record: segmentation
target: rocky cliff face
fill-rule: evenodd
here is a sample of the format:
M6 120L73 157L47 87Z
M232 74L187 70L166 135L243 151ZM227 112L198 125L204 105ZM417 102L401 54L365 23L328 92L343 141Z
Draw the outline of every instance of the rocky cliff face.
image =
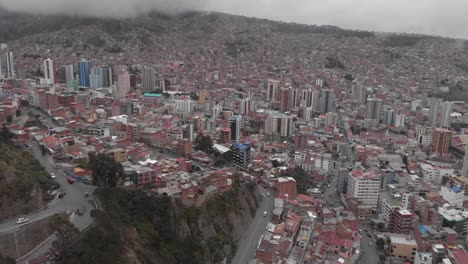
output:
M39 209L45 205L53 198L48 194L50 190L58 188L58 185L48 178L47 174L37 160L26 151L10 142L0 142L0 220L14 217L21 214L25 214Z
M230 260L234 254L237 242L247 228L256 210L259 199L258 191L254 185L247 186L237 183L233 190L224 193L211 198L200 208L186 208L176 199L172 199L166 196L151 197L141 191L129 191L117 189L102 189L97 192L103 206L103 211L97 213L97 226L83 238L71 252L72 256L72 263L88 263L92 260L101 263L220 263L225 259Z

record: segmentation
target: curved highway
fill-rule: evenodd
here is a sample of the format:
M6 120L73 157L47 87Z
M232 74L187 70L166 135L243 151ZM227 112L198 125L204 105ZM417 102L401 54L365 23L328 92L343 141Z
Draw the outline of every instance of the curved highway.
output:
M85 197L87 191L90 195L97 188L91 185L87 185L80 183L69 184L66 177L62 171L56 169L51 157L47 154L43 155L38 143L30 141L30 151L41 164L48 173L54 173L56 177L55 181L59 183L60 185L59 191L65 193L65 195L62 199L57 197L42 209L33 213L25 215L19 215L13 219L0 222L0 233L12 233L22 226L58 213L67 212L73 212L79 209L84 211L83 215L72 214L70 220L80 231L92 224L93 220L90 215L91 210L94 209L94 203L91 196ZM27 257L23 256L21 261L25 261L37 255L47 252L50 246L50 243L45 243L42 247L38 248L32 252ZM22 217L27 218L31 221L20 225L16 224L16 219ZM51 124L49 119L49 124Z

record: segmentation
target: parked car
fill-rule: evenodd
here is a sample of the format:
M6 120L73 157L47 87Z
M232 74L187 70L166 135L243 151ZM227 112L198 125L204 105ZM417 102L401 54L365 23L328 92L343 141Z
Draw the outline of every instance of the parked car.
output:
M265 194L269 197L270 197L270 193L268 192Z
M50 173L50 177L51 179L55 179L57 177L53 174L55 173Z
M266 212L268 211L264 211L263 215L265 216L263 217L266 217L268 213Z
M74 179L73 179L69 177L67 180L69 184L73 184L74 183Z
M17 219L16 223L19 224L25 223L29 221L29 219L27 218L21 218Z
M61 198L63 198L66 194L67 193L63 192L61 193L60 193L58 197Z

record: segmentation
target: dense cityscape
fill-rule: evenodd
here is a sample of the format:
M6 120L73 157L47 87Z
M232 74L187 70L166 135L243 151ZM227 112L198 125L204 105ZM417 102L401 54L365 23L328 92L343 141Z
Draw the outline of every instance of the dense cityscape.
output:
M372 32L342 31L332 28L307 29L301 26L213 13L195 15L213 25L209 33L195 27L192 31L167 30L153 35L143 28L115 34L97 24L81 25L78 29L32 34L0 44L0 119L2 144L13 144L39 160L48 187L26 189L22 194L31 198L24 201L7 197L9 188L0 188L0 197L3 201L0 228L0 255L14 259L19 263L68 263L63 256L68 248L53 241L63 241L63 228L33 240L27 237L34 226L64 213L66 223L75 227L78 240L94 232L97 211L109 208L102 195L93 195L104 188L141 192L148 196L166 196L183 208L204 211L211 201L249 190L254 198L246 200L252 211L231 230L236 244L229 250L221 245L208 263L324 263L367 263L468 264L468 161L467 69L468 47L465 41L423 36L402 35L376 36ZM0 186L19 177L3 155L0 164ZM213 231L202 230L203 235L225 242L225 229L215 227ZM141 235L146 226L136 224L135 232ZM45 202L28 207L31 199ZM136 262L113 263L149 263L138 258Z

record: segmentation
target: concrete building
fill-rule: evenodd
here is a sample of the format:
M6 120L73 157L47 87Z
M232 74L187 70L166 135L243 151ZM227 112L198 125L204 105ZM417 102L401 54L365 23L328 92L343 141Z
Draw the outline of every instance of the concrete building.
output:
M277 101L277 95L279 88L279 81L269 79L267 85L267 100L271 102L273 102Z
M238 116L231 116L229 119L229 127L231 131L231 140L237 142L240 140L241 134L242 120L243 122L242 116L236 115Z
M418 248L417 242L412 238L408 236L396 235L390 234L388 238L390 242L390 246L388 248L387 253L392 257L397 257L403 261L407 261L413 263L414 259L415 261L416 252Z
M45 84L52 85L54 85L57 81L57 70L56 63L52 60L49 58L45 60L44 60L43 64L44 72L44 80Z
M450 142L451 144L452 131L442 128L436 128L434 132L434 134L432 142L432 151L435 152L443 154L449 152Z
M72 65L66 65L64 66L65 72L65 77L67 84L68 84L73 81L75 80L74 71L74 66Z
M79 62L79 76L80 86L85 87L90 87L90 77L91 69L93 65L93 63L92 61L88 61L84 59Z
M464 190L459 186L452 186L446 185L448 186L441 186L439 193L449 204L457 208L463 208L464 194Z
M250 164L251 158L251 149L250 145L246 144L243 144L239 142L235 142L231 147L231 149L233 156L234 165L242 169L246 169L249 164Z
M297 195L297 185L295 179L291 177L279 177L276 184L276 189L279 195L280 194L287 194L290 199L294 199Z
M193 101L188 99L184 99L186 100L175 100L176 108L176 113L191 113L193 110Z
M398 234L409 234L410 232L413 228L413 219L414 215L409 211L405 209L395 209L391 211L389 224L388 227L389 232L395 233Z
M447 204L442 205L444 206L438 208L439 219L439 223L441 227L446 227L454 230L457 234L458 238L464 238L468 233L468 212L455 209Z
M146 68L142 69L142 92L145 93L152 92L156 89L155 82L155 71L153 67L148 67L150 68Z
M311 89L303 89L301 95L302 93L301 100L301 106L308 108L312 108L314 110L318 110L319 98L320 94L319 91Z
M321 92L320 103L320 113L323 114L327 113L328 112L335 112L336 110L336 98L335 94L333 90L325 89L324 88Z
M462 176L466 178L468 178L468 145L464 145L465 153L463 161L463 165L461 173L461 177Z
M359 169L353 169L349 174L347 180L347 193L348 197L357 198L355 199L365 205L370 206L375 211L378 207L379 192L380 188L382 179L382 175L380 171L366 171Z
M182 126L182 130L183 138L190 140L188 141L193 141L194 139L194 128L193 124L186 124Z
M365 117L366 119L375 120L378 122L380 121L382 108L383 103L381 99L373 98L368 98L366 104L366 115Z

